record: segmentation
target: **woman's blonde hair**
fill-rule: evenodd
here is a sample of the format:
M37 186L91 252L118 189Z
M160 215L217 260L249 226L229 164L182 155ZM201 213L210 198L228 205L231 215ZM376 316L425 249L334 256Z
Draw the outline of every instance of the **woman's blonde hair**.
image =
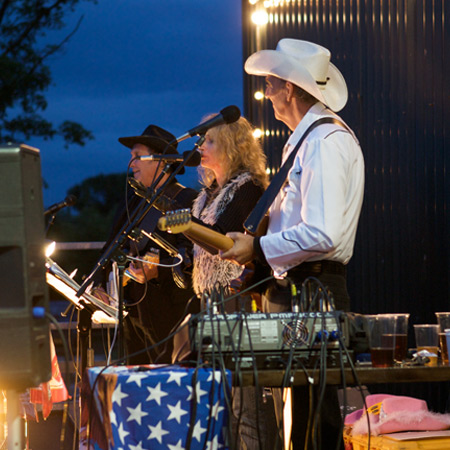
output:
M209 129L208 134L215 143L219 153L220 161L226 169L226 179L227 181L240 172L247 171L252 175L256 183L265 188L268 184L268 177L266 173L266 157L259 142L253 135L253 128L246 118L240 117L238 121L230 124L225 124ZM211 186L215 179L214 173L211 169L200 167L199 170L201 181L205 186ZM203 122L211 118L216 116L216 114L212 114L204 117Z

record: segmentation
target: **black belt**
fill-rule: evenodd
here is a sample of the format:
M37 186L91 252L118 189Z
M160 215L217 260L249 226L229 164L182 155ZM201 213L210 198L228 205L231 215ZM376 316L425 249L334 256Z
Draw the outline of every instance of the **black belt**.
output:
M346 276L346 266L339 262L327 260L318 261L305 262L296 267L289 270L287 277L291 277L296 278L296 277L313 276L323 274L333 274L337 275Z

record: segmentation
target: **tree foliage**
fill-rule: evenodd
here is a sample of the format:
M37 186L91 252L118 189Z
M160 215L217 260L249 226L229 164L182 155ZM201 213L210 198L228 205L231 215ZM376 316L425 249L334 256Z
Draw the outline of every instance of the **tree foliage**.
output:
M109 236L116 211L119 204L125 197L126 173L118 173L116 174L100 175L86 179L69 189L68 193L77 196L77 202L72 206L61 210L56 216L55 220L48 233L48 238L57 242L82 242L105 241ZM72 250L60 252L52 257L69 273L75 268L79 269L77 277L79 282L84 274L88 275L101 255L99 250L82 250L76 251Z
M50 230L49 237L59 241L96 241L105 240L109 234L112 220L119 203L125 198L126 178L126 173L107 174L102 174L88 178L68 190L68 194L76 196L77 200L74 205L58 213L54 224Z
M45 62L48 57L57 53L77 30L82 18L74 29L59 43L45 43L47 32L65 28L64 16L68 13L74 11L76 6L81 0L0 0L0 142L15 141L34 136L50 139L58 135L63 137L67 146L71 144L84 145L88 139L93 139L92 133L76 122L66 120L56 127L41 115L48 105L44 95L52 80L50 70ZM83 0L95 2L97 0Z

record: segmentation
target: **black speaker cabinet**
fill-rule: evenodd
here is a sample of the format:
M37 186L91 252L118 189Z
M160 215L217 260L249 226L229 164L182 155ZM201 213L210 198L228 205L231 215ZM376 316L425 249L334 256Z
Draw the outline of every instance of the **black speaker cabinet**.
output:
M0 145L0 389L10 389L20 391L51 379L51 366L49 332L49 321L42 312L49 312L48 293L45 276L45 229L43 209L41 170L39 150L23 144Z

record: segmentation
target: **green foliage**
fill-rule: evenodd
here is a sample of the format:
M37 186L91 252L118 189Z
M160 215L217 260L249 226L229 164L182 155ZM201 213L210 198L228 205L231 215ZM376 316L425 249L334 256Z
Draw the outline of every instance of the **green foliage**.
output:
M69 144L75 144L83 146L86 139L93 139L93 136L91 132L86 130L78 123L66 120L58 128L58 134L62 135L66 143L65 146L67 148Z
M64 138L66 145L73 144L84 146L88 139L93 139L93 134L77 123L66 121L56 127L40 115L47 107L47 102L43 94L52 81L49 67L43 63L48 57L58 52L76 31L80 25L81 19L75 28L60 43L45 43L45 38L48 32L65 28L64 17L67 13L74 11L76 6L81 0L0 0L0 142L17 141L35 136L51 139L56 135L60 135ZM83 0L95 2L97 0Z
M101 174L84 180L79 184L69 189L68 193L76 196L78 200L74 207L81 214L87 211L95 210L104 216L110 212L111 208L115 208L124 198L126 185L126 174L123 173L105 175Z
M59 241L98 241L105 240L109 234L111 223L117 207L124 197L126 184L126 174L124 173L106 175L102 174L83 180L80 184L76 185L69 189L68 194L77 196L77 201L74 205L59 212L54 223L49 232L49 237Z
M48 233L48 238L57 242L88 242L105 241L110 233L112 222L118 206L125 196L126 176L125 172L116 174L100 175L86 179L79 184L69 189L68 193L77 196L77 202L72 206L61 210L57 215L55 220ZM89 273L94 266L100 256L100 251L91 251L82 250L78 251L65 251L53 257L69 274L75 268L79 269L78 278Z

